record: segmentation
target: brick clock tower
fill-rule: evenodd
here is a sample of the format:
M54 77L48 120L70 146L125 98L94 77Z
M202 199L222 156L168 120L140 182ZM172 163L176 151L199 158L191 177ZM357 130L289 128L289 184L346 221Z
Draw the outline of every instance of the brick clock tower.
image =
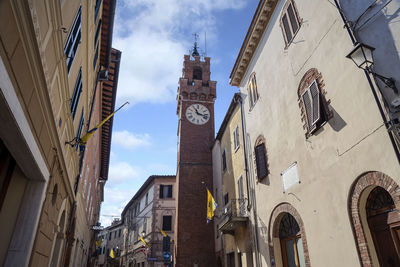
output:
M183 75L179 80L177 103L178 127L178 142L177 183L178 187L177 202L177 218L175 226L175 262L177 267L212 267L216 265L215 257L214 234L213 223L206 224L207 195L206 186L212 191L212 147L214 140L214 103L216 96L216 81L210 81L210 57L205 57L203 62L200 57L195 44L192 56L184 54Z

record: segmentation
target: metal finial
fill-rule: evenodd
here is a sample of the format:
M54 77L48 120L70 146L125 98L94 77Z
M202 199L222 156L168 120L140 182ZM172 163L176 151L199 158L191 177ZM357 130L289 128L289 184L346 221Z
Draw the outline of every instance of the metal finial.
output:
M196 34L193 34L195 38L195 39L192 55L193 57L198 56L200 56L200 53L199 55L197 44L198 34L194 33Z

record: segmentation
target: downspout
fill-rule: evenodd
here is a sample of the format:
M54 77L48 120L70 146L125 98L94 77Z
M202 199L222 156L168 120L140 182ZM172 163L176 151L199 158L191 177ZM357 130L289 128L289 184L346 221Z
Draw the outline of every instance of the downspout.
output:
M258 224L258 218L256 205L255 192L250 192L249 178L250 178L249 170L247 147L247 143L248 145L247 139L245 119L244 109L243 104L244 106L243 99L241 93L237 93L235 96L235 102L239 101L240 105L241 117L242 128L243 144L243 148L245 168L247 195L249 199L247 207L248 211L250 211L252 207L252 203L253 205L254 229L253 227L254 234L253 232L254 240L253 239L254 246L254 250L256 262L257 267L261 266L261 262L259 256L259 247Z
M390 129L391 125L392 127L392 122L387 120L382 106L377 95L375 88L371 79L368 71L364 69L364 73L366 77L371 90L375 101L377 105L388 134L398 161L400 164L400 153L398 148L395 142L392 131ZM336 7L338 10L343 22L345 27L354 46L358 41L353 31L349 26L349 24L337 0L334 0Z

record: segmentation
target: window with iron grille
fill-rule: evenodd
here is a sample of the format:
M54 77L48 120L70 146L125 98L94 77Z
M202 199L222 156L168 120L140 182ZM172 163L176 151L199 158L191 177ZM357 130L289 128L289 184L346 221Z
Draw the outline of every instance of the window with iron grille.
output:
M259 96L257 88L256 77L254 72L251 76L247 87L248 91L248 95L250 110L253 108L259 98Z
M74 119L76 114L76 111L78 107L80 96L82 92L82 86L83 88L82 81L82 70L80 67L76 80L73 93L70 104L70 109L72 114L72 118Z
M66 61L68 73L69 74L71 68L80 43L81 41L81 7L80 7L75 18L74 22L69 34L64 50L64 52L66 56Z
M172 198L172 185L162 185L161 183L160 187L160 191L159 196L160 199L167 198Z
M288 0L283 8L280 20L280 23L282 30L286 46L284 47L288 47L293 40L299 29L301 25L301 21L298 14L295 4L293 0Z
M332 117L332 112L328 109L329 101L326 100L325 96L326 92L323 88L324 84L322 81L322 76L316 68L312 68L304 75L300 83L298 90L299 103L301 109L302 119L304 123L304 129L306 129L306 137L310 136L325 123Z
M172 216L163 216L163 221L162 230L167 231L171 231L172 229Z

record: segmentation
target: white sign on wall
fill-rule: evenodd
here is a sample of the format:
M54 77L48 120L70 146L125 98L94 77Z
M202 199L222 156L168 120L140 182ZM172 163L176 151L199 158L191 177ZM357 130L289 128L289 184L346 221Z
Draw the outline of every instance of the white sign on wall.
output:
M285 192L291 187L295 185L300 183L299 177L298 175L297 162L294 162L290 167L281 173L282 180L283 186L283 192Z

